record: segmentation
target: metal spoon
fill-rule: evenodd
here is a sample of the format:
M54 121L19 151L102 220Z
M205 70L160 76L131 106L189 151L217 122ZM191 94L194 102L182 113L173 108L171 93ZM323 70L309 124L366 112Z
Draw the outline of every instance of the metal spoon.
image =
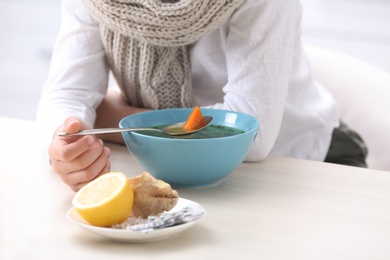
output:
M70 134L66 132L62 132L58 133L58 136L75 136L95 134L116 133L131 131L154 131L163 132L169 135L184 135L196 132L204 128L211 123L213 117L209 116L204 116L204 120L207 121L205 125L197 129L191 130L186 130L182 127L185 122L182 122L167 126L161 130L162 129L152 128L111 128L93 129L83 130L79 132L72 134Z

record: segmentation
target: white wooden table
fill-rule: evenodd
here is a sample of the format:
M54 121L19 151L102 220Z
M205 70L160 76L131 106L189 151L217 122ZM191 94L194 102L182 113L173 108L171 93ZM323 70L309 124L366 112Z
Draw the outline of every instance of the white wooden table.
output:
M34 122L0 117L0 259L198 259L390 259L390 173L295 159L271 157L259 163L244 163L231 175L214 187L187 189L178 189L180 196L198 202L206 208L206 214L195 226L184 232L162 241L147 243L121 243L104 240L81 229L67 219L66 213L71 206L71 200L74 194L51 170L47 162L46 151L37 137L37 128ZM142 170L123 146L112 145L112 170L121 171L130 176L138 175Z

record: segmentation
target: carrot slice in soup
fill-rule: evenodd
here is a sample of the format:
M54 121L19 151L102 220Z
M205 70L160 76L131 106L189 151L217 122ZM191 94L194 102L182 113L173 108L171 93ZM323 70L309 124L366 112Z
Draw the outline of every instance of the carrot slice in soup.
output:
M206 125L206 121L204 119L201 111L198 105L192 111L188 118L184 124L183 127L185 130L191 131L197 129Z

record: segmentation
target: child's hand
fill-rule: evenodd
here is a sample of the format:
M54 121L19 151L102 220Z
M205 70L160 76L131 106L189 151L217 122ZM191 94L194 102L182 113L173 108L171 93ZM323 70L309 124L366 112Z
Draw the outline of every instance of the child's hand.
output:
M64 131L70 133L75 133L89 128L84 122L79 119L70 117L65 120L65 124L58 129L49 147L49 155L51 160L52 168L72 190L77 191L87 183L99 176L110 171L110 160L109 162L110 149L103 146L103 141L90 135L79 137L58 137L57 132Z

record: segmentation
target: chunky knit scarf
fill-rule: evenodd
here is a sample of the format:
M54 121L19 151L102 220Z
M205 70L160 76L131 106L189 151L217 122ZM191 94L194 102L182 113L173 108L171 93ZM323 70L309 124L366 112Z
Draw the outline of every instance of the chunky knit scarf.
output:
M103 42L110 67L129 104L140 107L156 109L175 107L190 107L194 105L191 84L189 55L187 45L192 43L221 26L245 0L82 0L91 14L100 24Z

